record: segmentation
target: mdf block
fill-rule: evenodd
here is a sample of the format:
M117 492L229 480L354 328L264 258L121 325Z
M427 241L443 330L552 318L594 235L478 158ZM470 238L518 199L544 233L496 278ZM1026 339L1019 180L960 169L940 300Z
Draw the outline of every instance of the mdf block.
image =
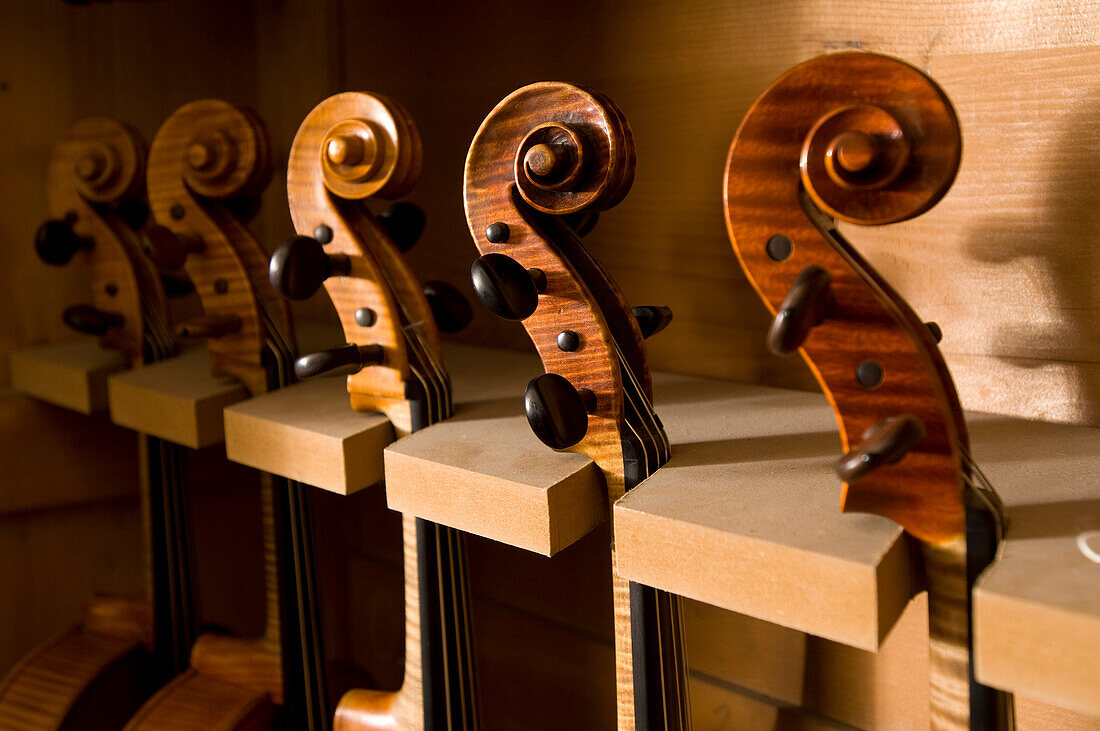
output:
M396 441L385 450L387 504L392 509L549 556L576 541L606 519L607 511L602 478L593 461L577 454L552 452L533 436L523 413L523 393L528 381L543 372L538 357L524 353L466 346L446 350L455 396L455 413L451 418Z
M114 376L108 380L108 397L112 420L117 424L188 447L196 449L222 443L224 439L223 409L250 396L244 386L229 377L215 376L210 373L209 356L205 348L191 348L173 358Z
M324 378L293 385L228 407L224 412L226 454L230 460L264 471L344 495L351 494L376 483L383 478L383 448L394 440L394 430L388 419L379 413L359 413L350 408L345 378Z
M1096 478L1100 460L1100 430L984 415L970 419L974 457L1006 503L1009 525L999 560L979 579L974 593L976 676L989 685L1079 712L1100 716L1100 564L1089 559L1078 546L1078 536L1100 531L1100 490ZM1095 535L1092 540L1093 551L1100 542Z
M95 339L88 338L11 351L9 360L12 387L17 391L41 400L85 414L90 414L105 411L108 405L108 375L127 369L129 365L123 355L118 351L102 348Z
M898 525L878 516L841 514L837 506L841 486L831 468L841 451L832 412L822 395L724 383L701 383L693 388L681 383L678 395L657 390L658 409L673 445L670 462L618 501L614 509L618 572L627 579L866 650L876 650L913 593L908 546Z

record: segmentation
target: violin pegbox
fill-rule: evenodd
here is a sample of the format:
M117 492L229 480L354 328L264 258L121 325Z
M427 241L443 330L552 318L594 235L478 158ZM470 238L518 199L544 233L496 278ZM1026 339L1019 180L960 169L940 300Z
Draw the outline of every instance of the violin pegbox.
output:
M965 530L960 446L965 449L966 433L958 401L933 333L837 231L834 219L865 225L887 224L920 215L940 200L953 181L961 158L961 136L955 111L941 89L922 72L903 62L876 54L848 53L819 57L793 68L764 92L743 120L729 153L725 182L727 228L744 271L775 317L767 342L776 353L800 350L835 407L845 450L852 449L837 471L846 482L842 508L886 515L923 540L938 543L957 537Z
M139 135L126 125L108 118L92 118L77 122L53 148L47 178L50 218L36 232L35 248L41 259L50 265L64 265L79 253L88 267L93 303L68 308L62 316L67 324L78 331L98 336L104 346L121 350L135 364L143 359L145 328L142 294L161 312L166 310L164 289L156 272L141 255L135 223L122 214L126 208L144 207L146 147Z
M416 242L424 227L424 214L412 203L399 203L375 218L365 206L368 199L395 199L407 194L418 178L422 162L421 138L410 116L395 100L380 95L348 91L328 98L312 110L301 124L291 150L288 171L288 195L292 219L299 235L281 245L270 262L271 283L285 296L300 299L312 295L323 283L338 313L348 344L341 348L300 358L295 367L300 378L340 369L349 371L348 388L353 408L386 412L400 432L409 430L408 401L422 398L415 373L434 368L439 379L445 379L438 328L433 318L433 305L454 329L468 323L445 284L430 288L432 303L401 254ZM446 415L451 407L448 388Z
M237 368L230 363L261 365L268 331L264 323L264 308L284 327L289 327L289 312L266 280L267 256L242 223L238 214L255 210L253 203L270 181L273 172L272 151L267 133L255 113L220 100L209 99L186 104L171 115L159 129L150 151L148 182L150 205L160 227L151 231L144 244L154 260L167 269L185 268L201 299L205 315L178 328L182 337L205 338L218 367Z
M635 159L632 134L620 110L600 93L564 83L545 82L523 87L505 98L484 120L472 143L466 163L464 193L468 226L481 255L471 269L475 289L485 305L501 317L523 321L548 373L530 382L525 399L528 419L537 436L550 447L587 453L606 467L608 454L622 451L624 374L620 362L628 364L641 392L652 394L639 324L615 285L577 239L595 224L596 213L616 205L629 190L633 180Z

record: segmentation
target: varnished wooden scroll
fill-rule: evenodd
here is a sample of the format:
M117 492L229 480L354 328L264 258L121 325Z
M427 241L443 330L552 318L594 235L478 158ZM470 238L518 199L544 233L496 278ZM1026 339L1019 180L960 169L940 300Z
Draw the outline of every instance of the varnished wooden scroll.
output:
M50 219L39 229L36 245L43 260L60 265L77 255L87 270L93 303L68 309L65 320L99 336L102 345L120 350L133 366L171 353L175 348L167 327L166 295L158 275L141 252L137 226L144 208L146 145L136 131L114 119L96 118L77 122L52 150L47 179ZM152 536L167 514L160 507L161 494L150 489L159 464L156 446L143 440L141 447L146 466L141 492L145 531L146 596L136 599L97 598L88 605L83 622L37 647L0 681L0 726L23 729L118 727L165 678L175 654L186 651L187 639L165 628L171 613L172 621L187 624L186 610L174 611L159 591L169 569L160 562L162 544Z
M490 275L484 280L497 313L522 320L551 378L536 379L528 389L528 416L551 432L569 414L532 413L532 388L537 405L576 392L588 413L586 422L544 441L590 456L605 474L609 504L668 459L668 441L652 408L650 376L640 328L616 285L581 245L573 226L588 228L598 212L614 206L629 191L634 175L634 147L630 129L620 110L601 93L562 83L538 83L511 93L488 115L471 144L465 168L464 198L469 229ZM682 651L679 604L675 597L633 586L613 575L618 715L619 728L674 728L690 725ZM539 292L534 306L512 311L509 278L529 276ZM519 268L493 256L507 257L517 263ZM569 432L583 434L573 445Z
M272 172L272 155L266 131L254 113L219 100L202 100L182 106L161 126L150 151L148 181L150 205L157 222L177 237L187 252L183 264L201 299L205 315L178 328L182 336L206 339L213 373L234 375L253 393L261 393L282 383L294 353L286 304L276 297L267 278L267 257L234 211L247 208L269 182ZM262 485L262 521L266 611L263 635L252 639L203 634L191 653L191 667L149 701L127 726L131 729L162 728L173 723L202 727L217 720L219 729L261 728L279 713L288 723L305 725L311 701L308 678L312 667L299 667L300 627L291 569L286 565L292 552L288 526L298 517L286 487L265 476Z
M900 61L873 54L846 53L818 58L796 67L771 85L747 113L730 149L725 178L726 221L734 249L750 281L776 319L769 342L779 350L799 348L834 407L847 456L837 473L847 478L841 504L843 510L879 513L896 521L923 544L929 593L932 647L933 723L936 728L989 728L1011 723L1005 702L972 682L969 659L969 584L993 554L997 537L974 525L1001 519L987 491L971 489L978 477L967 458L967 430L952 381L937 346L934 333L836 231L834 218L870 226L916 217L940 200L952 183L961 157L961 139L955 111L939 87L920 71ZM976 510L983 501L995 509Z
M399 437L451 416L452 405L450 379L444 369L438 331L425 295L398 248L364 205L369 198L393 199L407 193L419 175L422 155L419 136L411 118L395 100L379 95L349 92L329 97L308 114L293 143L288 172L288 195L292 217L305 245L325 248L319 262L338 261L342 276L327 268L321 278L342 322L349 347L376 354L373 360L347 377L352 408L359 411L381 411L389 417ZM396 693L363 688L346 692L335 711L336 730L378 728L471 729L479 723L469 624L469 610L463 540L460 532L408 516L403 517L403 564L405 580L405 670L401 688ZM278 272L273 264L272 278L285 282L294 272ZM291 261L276 254L283 268Z

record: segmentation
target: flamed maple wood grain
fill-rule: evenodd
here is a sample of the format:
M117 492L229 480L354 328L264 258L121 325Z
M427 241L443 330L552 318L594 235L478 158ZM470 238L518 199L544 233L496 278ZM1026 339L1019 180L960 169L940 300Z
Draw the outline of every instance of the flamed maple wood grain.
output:
M268 281L266 255L241 221L224 207L224 199L258 196L271 179L272 153L266 131L256 114L219 100L203 100L186 104L165 120L151 147L148 173L150 206L158 223L180 235L202 239L203 249L188 254L184 266L200 296L205 314L238 318L239 330L207 341L213 373L233 375L254 395L268 390L268 379L263 356L269 334L265 321L272 321L290 335L289 312ZM258 719L271 720L264 703L282 704L286 688L281 653L282 638L274 486L269 476L261 476L261 513L265 616L262 636L246 638L201 635L191 653L192 670L180 675L132 719L127 729L162 728L170 719L183 724L200 722L204 713L223 720L223 728L253 728ZM216 686L224 686L220 692L210 692Z
M771 85L755 103L740 125L728 155L725 182L726 223L735 251L754 288L774 315L792 283L805 266L816 265L829 273L837 304L830 316L812 330L800 350L835 409L844 450L856 447L864 430L888 417L910 412L922 421L927 433L898 463L877 469L856 484L845 484L841 509L878 513L894 520L921 541L929 593L929 617L932 654L932 720L935 728L967 728L970 720L970 625L962 451L968 449L966 426L951 378L928 329L891 287L834 231L835 225L814 203L851 222L877 224L903 220L922 213L939 199L953 180L960 158L961 139L954 110L942 91L923 73L903 62L875 54L846 53L823 57L798 65ZM867 134L878 146L870 176L857 183L827 171L827 150L846 134ZM861 387L855 375L860 362L870 359L882 364L885 376L878 386ZM884 147L899 141L908 157L896 176L883 173ZM778 260L768 254L766 243L779 233L793 242L790 256ZM874 110L872 115L851 114L853 109Z
M136 232L116 215L113 207L143 199L146 152L145 142L131 127L106 117L78 121L54 147L47 176L47 194L51 216L68 221L76 234L94 242L76 260L87 269L95 307L122 316L121 326L110 328L100 339L103 346L119 350L133 367L143 364L147 311L166 316L166 297L161 282L140 251ZM152 550L149 531L150 487L148 476L143 476L142 505L146 516L144 597L130 600L103 598L93 600L82 623L41 645L0 680L0 719L20 729L44 729L71 723L89 723L88 707L101 706L112 709L103 715L120 722L154 688L141 674L154 644Z
M583 440L568 449L592 458L604 475L609 506L625 493L623 374L618 364L623 357L640 380L641 392L652 399L651 380L637 324L630 316L618 321L626 339L616 343L607 317L630 312L621 293L598 265L600 295L613 309L605 311L574 264L551 243L552 236L540 227L554 224L549 219L536 223L524 209L527 204L540 212L560 215L589 209L600 210L612 207L629 191L634 172L633 140L622 112L601 93L562 83L545 82L526 86L509 95L486 117L471 144L465 166L464 199L468 227L480 254L500 253L512 258L525 268L542 270L547 280L534 312L522 321L548 372L564 376L576 389L590 389L596 399ZM613 574L611 580L613 598L618 728L634 729L636 725L629 583ZM548 127L563 141L581 144L581 152L573 151L572 169L563 174L571 185L561 189L539 179L527 167L526 152L536 145L546 143ZM578 333L580 346L571 353L557 347L556 335L566 329ZM510 227L506 242L492 243L486 237L487 226L500 220ZM571 236L563 224L557 235Z
M362 205L369 198L393 199L405 195L416 181L422 164L421 142L412 119L397 102L381 95L348 92L332 96L313 109L301 124L290 153L287 181L290 207L295 227L301 235L312 236L319 225L328 225L333 231L333 240L325 246L326 251L351 256L351 270L348 276L328 278L324 284L342 325L347 343L383 346L385 361L348 376L348 389L355 410L385 412L401 434L410 431L404 385L409 377L409 357L398 308L408 308L407 319L426 341L437 359L442 362L438 332L418 281L401 254ZM363 151L353 164L339 164L330 159L329 144L351 138L362 141ZM366 328L355 321L355 311L366 306L375 312L375 322Z
M417 182L422 162L421 142L414 121L397 101L380 95L348 91L323 100L303 120L292 146L288 170L288 196L292 218L299 234L309 236L322 224L333 230L333 238L325 250L350 256L352 269L347 276L329 278L323 283L339 316L348 344L383 346L385 360L347 377L351 407L357 411L380 411L389 418L398 437L424 425L414 424L408 384L419 378L412 367L431 370L428 380L446 381L438 331L421 287L403 256L363 205L368 198L400 198ZM426 710L422 643L420 567L423 560L415 517L409 515L402 518L405 621L405 663L401 686L396 692L354 688L343 695L336 709L334 727L338 731L378 728L423 728ZM428 408L427 423L450 416L450 394L440 403ZM454 718L462 716L449 709L435 709L435 723L450 728ZM372 309L376 320L367 328L356 322L355 311L363 306ZM439 398L431 385L420 399L430 402ZM410 354L410 343L424 351ZM433 672L447 673L442 666Z

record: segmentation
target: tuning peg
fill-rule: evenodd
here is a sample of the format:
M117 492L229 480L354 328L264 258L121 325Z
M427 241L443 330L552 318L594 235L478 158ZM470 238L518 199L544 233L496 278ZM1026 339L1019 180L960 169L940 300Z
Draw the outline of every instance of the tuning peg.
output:
M673 314L670 308L666 306L641 306L632 308L632 313L637 320L644 340L664 330L672 320Z
M767 341L769 348L778 355L785 355L797 349L805 340L812 328L831 315L835 309L835 297L830 286L830 277L827 271L814 265L804 268L789 290L768 332Z
M911 447L924 438L926 431L922 421L913 415L905 414L885 419L866 430L859 445L847 453L835 466L835 473L845 482L854 483L879 467L895 463L903 457Z
M180 324L176 329L177 335L184 339L213 339L237 332L241 326L241 319L235 315L221 314L207 314Z
M328 277L350 274L351 258L345 254L325 254L321 243L314 238L299 235L288 239L276 249L270 260L269 271L270 280L274 288L285 297L295 300L303 300L313 295Z
M378 345L363 345L349 344L342 347L313 353L299 358L294 362L294 371L297 378L301 380L329 373L340 372L349 374L354 373L367 366L378 365L384 361L384 349Z
M534 313L538 303L538 295L546 288L546 277L540 269L526 269L511 257L495 253L491 253L480 257L473 262L471 273L475 292L488 309L504 319L521 320Z
M179 236L166 227L158 225L151 225L142 230L140 236L142 250L158 269L162 271L177 271L182 268L189 254L202 251L204 247L204 241L198 236Z
M165 273L161 273L160 278L166 294L169 297L179 297L188 295L194 292L195 288L191 280L185 277Z
M65 309L62 316L63 322L69 327L78 332L98 336L104 335L110 328L121 326L124 320L120 314L104 311L90 305L76 305Z
M930 321L925 323L925 324L934 340L937 344L941 342L943 337L942 329L935 321Z
M455 288L447 283L439 281L429 281L424 286L423 290L438 328L443 332L448 333L458 332L468 325L473 316L471 308L465 297Z
M35 246L38 256L46 263L58 266L68 263L77 252L83 250L90 250L94 245L94 240L79 236L75 233L69 220L50 219L41 224L35 234Z
M535 435L545 444L555 449L565 449L579 442L587 434L588 416L596 406L595 394L587 389L577 390L568 380L557 374L546 373L529 381L525 394L525 409L528 421Z
M419 239L425 227L426 217L422 209L414 203L408 202L398 202L378 215L377 220L389 237L402 252L409 250Z
M599 215L599 211L593 208L589 208L578 212L562 216L565 223L573 230L574 234L580 238L585 237L595 226L598 221Z

